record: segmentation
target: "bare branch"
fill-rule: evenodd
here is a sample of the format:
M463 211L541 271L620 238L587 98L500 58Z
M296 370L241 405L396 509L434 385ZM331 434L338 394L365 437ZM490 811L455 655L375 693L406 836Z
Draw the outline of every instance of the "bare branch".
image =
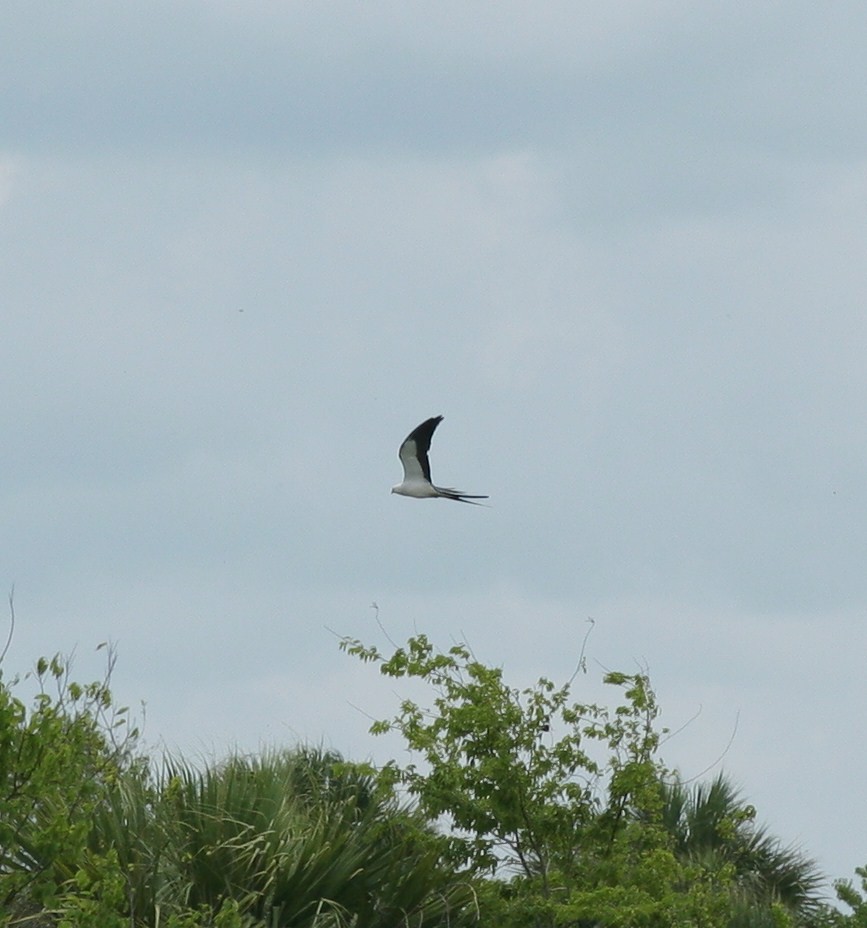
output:
M14 584L13 584L8 597L10 616L10 626L6 642L0 655L0 664L4 660L11 644L14 632L15 622L14 599Z

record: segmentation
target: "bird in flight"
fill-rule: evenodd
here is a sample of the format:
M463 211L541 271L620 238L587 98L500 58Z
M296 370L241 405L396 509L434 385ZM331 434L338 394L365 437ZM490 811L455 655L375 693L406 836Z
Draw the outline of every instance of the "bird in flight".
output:
M402 482L391 489L392 493L415 498L435 498L439 497L479 505L472 501L489 497L484 495L470 495L451 488L438 487L432 484L428 454L433 434L443 417L437 416L427 420L414 429L403 442L399 449L399 457L403 466L404 477Z

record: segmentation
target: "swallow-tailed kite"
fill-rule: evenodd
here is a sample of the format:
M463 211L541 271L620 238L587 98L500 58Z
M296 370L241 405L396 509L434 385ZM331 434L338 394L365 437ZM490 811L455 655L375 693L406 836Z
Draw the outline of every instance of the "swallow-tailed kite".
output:
M399 447L399 457L403 465L404 475L403 482L393 487L390 492L405 496L417 498L435 498L440 497L470 503L474 500L488 498L487 496L466 494L451 488L436 487L432 484L428 454L433 434L443 417L438 415L425 421L412 431Z

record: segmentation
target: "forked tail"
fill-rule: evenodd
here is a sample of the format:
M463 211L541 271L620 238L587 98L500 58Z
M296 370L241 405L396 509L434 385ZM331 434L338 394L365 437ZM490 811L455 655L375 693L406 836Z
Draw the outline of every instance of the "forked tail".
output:
M488 495L477 495L467 494L452 488L434 487L438 496L449 499L475 505L485 505L480 503L475 502L475 500L488 499Z

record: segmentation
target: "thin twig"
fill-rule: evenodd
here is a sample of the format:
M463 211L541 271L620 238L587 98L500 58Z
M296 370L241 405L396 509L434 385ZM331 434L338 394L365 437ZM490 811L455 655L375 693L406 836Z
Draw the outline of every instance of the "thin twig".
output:
M10 624L9 631L5 645L0 655L0 664L4 660L11 644L14 632L15 623L14 600L14 583L8 597L10 616Z
M740 710L738 710L732 732L728 741L725 747L718 757L710 764L693 776L680 782L687 784L693 782L703 776L709 771L719 764L729 751L736 736L739 724Z
M661 738L659 744L661 746L671 739L680 734L702 714L703 707L700 703L698 710L685 722L681 726L675 730L668 732L665 738Z
M379 628L393 648L398 649L398 644L394 641L385 628L380 618L380 612L378 604L374 601L372 602L370 608L374 609L376 623Z
M592 617L588 617L587 621L589 626L583 640L578 662L572 675L567 682L567 686L571 686L578 673L586 669L585 653L587 644L590 636L595 626L595 621Z

